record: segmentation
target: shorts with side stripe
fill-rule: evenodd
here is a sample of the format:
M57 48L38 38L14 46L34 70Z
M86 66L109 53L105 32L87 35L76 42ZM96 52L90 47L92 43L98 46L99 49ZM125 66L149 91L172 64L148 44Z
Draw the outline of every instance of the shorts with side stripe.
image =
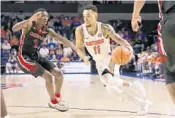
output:
M164 14L164 16L162 22L160 23L161 25L161 37L163 42L163 46L166 57L167 58L165 63L164 64L164 73L166 78L166 82L167 84L175 82L175 11L174 13L168 14Z
M43 57L38 57L37 59L33 59L33 58L27 55L22 55L18 54L17 58L17 62L19 67L23 72L31 74L35 77L42 76L43 76L45 70L47 70L51 72L51 70L52 70L57 66L49 60Z

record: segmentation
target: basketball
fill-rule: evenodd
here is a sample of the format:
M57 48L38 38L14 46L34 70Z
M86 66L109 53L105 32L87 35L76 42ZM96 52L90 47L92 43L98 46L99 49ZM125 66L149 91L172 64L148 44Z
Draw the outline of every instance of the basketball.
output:
M130 60L132 55L131 54L131 53L128 48L120 46L118 48L117 46L114 50L113 48L112 55L112 60L115 64L122 65L126 65Z

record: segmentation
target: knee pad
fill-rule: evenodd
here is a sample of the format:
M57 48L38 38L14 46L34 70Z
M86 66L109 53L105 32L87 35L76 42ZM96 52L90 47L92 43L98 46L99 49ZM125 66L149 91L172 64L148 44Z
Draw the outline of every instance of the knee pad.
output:
M107 85L108 85L110 79L111 81L113 78L112 74L106 69L102 72L102 73L100 77L100 79L102 83L102 84Z
M115 75L111 73L108 69L104 69L103 73L102 71L102 76L106 74L111 74L113 76Z
M102 84L107 85L108 83L107 84L108 79L112 79L112 75L113 77L112 73L110 73L108 69L104 69L104 70L101 75L100 78L100 79L102 83Z

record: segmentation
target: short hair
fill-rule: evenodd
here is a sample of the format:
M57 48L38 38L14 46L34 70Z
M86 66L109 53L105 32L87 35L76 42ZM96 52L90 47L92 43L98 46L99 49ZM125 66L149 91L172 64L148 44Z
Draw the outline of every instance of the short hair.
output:
M85 6L83 10L92 10L94 12L98 12L98 10L96 6L94 5L88 5L86 6Z
M43 8L37 8L39 9L35 10L33 14L37 13L38 12L47 12L47 10Z

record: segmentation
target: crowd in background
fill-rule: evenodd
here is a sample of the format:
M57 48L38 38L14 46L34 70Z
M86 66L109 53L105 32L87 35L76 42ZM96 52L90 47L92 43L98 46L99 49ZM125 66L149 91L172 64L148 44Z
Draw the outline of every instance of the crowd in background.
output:
M120 0L110 1L108 0L93 0L93 4L121 4L123 2Z
M143 76L141 75L148 76L154 78L163 78L163 71L162 62L166 61L165 60L165 57L161 57L163 56L158 53L158 48L157 41L158 41L157 37L157 33L146 34L148 33L144 31L144 27L141 27L140 31L136 33L135 33L132 31L130 22L126 23L123 23L122 20L115 20L117 21L112 21L111 25L114 27L117 33L131 44L134 50L134 53L135 57L126 65L122 67L123 69L124 70L130 72L136 72L141 73L138 75ZM111 43L112 48L113 47L115 47L115 43ZM141 26L143 25L142 23ZM155 32L154 30L153 32Z
M159 77L162 75L162 66L161 62L162 60L159 55L157 51L157 46L156 44L157 40L156 36L152 36L152 40L150 40L148 34L142 30L141 30L137 33L133 33L131 28L130 25L127 25L122 22L122 20L116 20L116 22L109 22L114 28L118 34L129 42L132 46L134 50L135 54L135 58L134 58L130 61L131 62L122 68L124 68L129 71L134 71L139 72L148 73L154 76ZM25 16L21 11L20 14L16 16L11 17L9 16L1 15L1 46L1 65L5 65L7 62L11 63L6 65L9 69L10 71L10 68L13 73L17 67L15 57L18 47L19 40L21 32L12 32L12 26L16 23L25 19L29 19L29 16ZM42 44L40 48L40 52L42 56L46 57L52 61L61 61L65 62L74 61L82 61L75 52L74 52L68 47L64 46L58 42L57 42L52 38L48 36L47 36L45 41ZM59 33L64 36L75 44L75 30L77 26L81 25L82 22L78 16L72 17L62 15L60 16L50 16L48 24L48 26L53 28L57 33ZM111 49L113 49L116 45L115 43L111 41Z
M111 1L107 0L93 0L93 2L92 0L93 4L120 4L123 2L120 0ZM57 3L65 4L68 3L78 3L78 1L58 1L52 0L49 0L45 1L35 1L35 3L54 3L52 4ZM14 3L29 3L27 2L31 3L31 1L27 1L21 0L19 1L9 1L7 2Z

